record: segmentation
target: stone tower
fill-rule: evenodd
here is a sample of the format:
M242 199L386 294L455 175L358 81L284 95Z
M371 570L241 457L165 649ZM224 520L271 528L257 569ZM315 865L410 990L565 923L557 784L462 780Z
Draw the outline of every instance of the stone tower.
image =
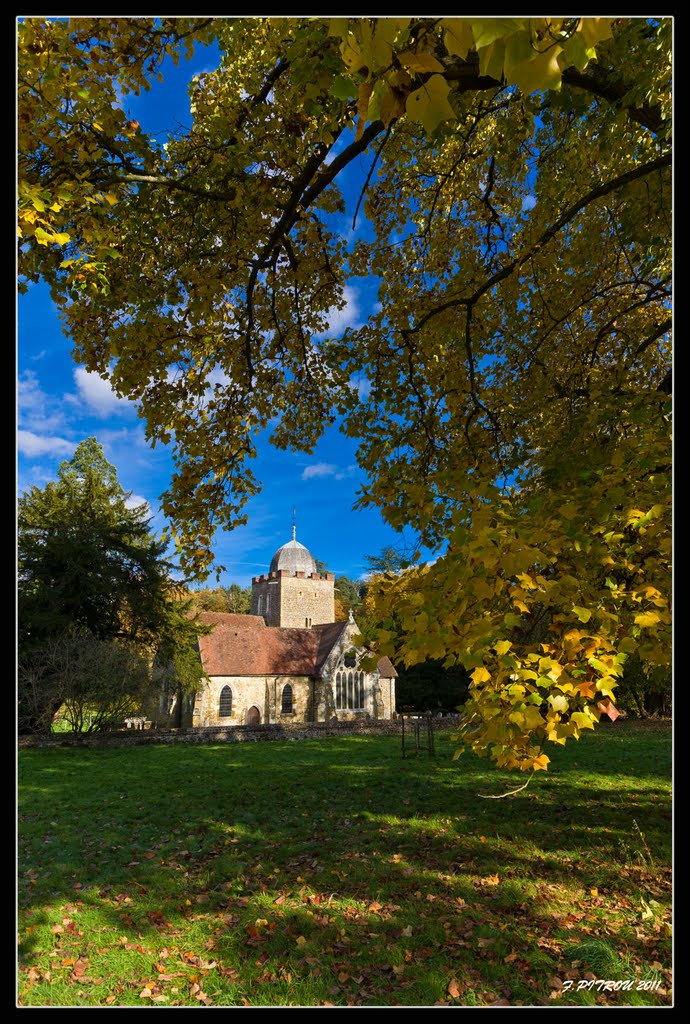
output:
M334 622L334 575L330 573L322 575L317 572L315 561L308 549L296 540L296 528L293 523L292 539L277 550L272 559L268 575L264 574L252 579L252 614L262 616L268 626L294 627L304 627Z

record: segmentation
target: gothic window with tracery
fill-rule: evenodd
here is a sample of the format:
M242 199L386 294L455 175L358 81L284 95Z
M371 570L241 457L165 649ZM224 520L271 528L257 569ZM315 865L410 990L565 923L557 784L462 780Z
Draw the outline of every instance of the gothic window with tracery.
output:
M364 710L364 672L338 671L335 678L335 698L336 710Z

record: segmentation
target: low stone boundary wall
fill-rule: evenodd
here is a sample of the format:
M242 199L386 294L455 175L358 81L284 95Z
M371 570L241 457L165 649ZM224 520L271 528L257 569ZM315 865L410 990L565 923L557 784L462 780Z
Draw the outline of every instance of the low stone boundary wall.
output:
M226 743L286 740L321 739L340 736L361 735L401 734L401 719L390 720L350 721L337 722L224 726L171 729L129 730L96 733L91 735L54 734L50 736L19 736L18 747L50 747L61 746L90 747L111 747L150 744L191 743ZM445 716L433 719L434 731L448 731L457 728L460 716Z

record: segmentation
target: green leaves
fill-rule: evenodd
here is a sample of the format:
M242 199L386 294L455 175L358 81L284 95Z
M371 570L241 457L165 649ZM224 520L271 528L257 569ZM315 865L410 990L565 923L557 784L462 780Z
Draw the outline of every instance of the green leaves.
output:
M422 124L428 135L432 135L441 122L455 118L455 113L448 100L450 88L446 80L439 74L433 74L423 85L408 96L405 109L408 115L412 120Z
M475 48L475 40L471 24L467 19L455 18L445 18L442 22L444 44L449 53L465 60L471 50Z
M510 84L514 84L526 95L537 91L560 88L562 72L559 60L559 52L553 47L541 53L533 54L526 60L520 57L516 63L508 65L508 53L504 62L506 79Z
M517 19L505 18L498 18L478 19L474 18L470 20L476 48L479 52L484 48L489 46L497 40L510 36L521 29L521 21Z
M345 100L354 99L357 95L358 87L355 81L351 78L343 75L339 75L334 79L330 89L332 95L339 99Z
M363 132L365 120L377 120L383 111L384 125L405 111L410 119L422 125L430 137L442 122L455 120L457 115L449 99L451 82L446 76L447 66L439 56L443 50L451 57L467 61L472 50L478 55L480 75L518 86L525 95L545 89L559 89L563 69L573 63L581 71L596 53L592 41L608 37L610 19L581 19L445 18L424 32L410 30L410 19L363 18L359 19L330 19L328 35L340 40L339 52L349 76L341 76L330 92L339 99L352 99L359 77L359 138ZM400 83L399 68L409 75L409 82ZM367 112L369 96L376 97ZM395 92L402 84L401 95Z

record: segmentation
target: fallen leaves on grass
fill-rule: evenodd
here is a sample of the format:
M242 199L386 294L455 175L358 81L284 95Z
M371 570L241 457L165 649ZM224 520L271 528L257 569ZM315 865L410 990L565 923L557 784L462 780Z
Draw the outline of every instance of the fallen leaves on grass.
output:
M213 1005L211 1000L198 983L193 983L190 989L189 995L208 1006Z
M453 998L458 999L460 998L464 989L461 989L456 979L454 977L448 984L446 990L447 994Z

